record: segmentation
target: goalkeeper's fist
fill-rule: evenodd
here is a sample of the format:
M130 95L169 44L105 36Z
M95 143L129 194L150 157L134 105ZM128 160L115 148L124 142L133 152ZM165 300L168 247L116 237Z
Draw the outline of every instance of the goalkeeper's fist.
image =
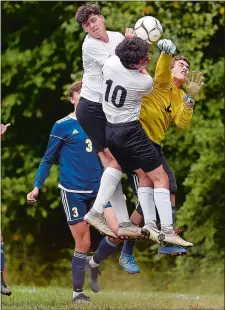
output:
M163 39L158 41L157 45L160 50L161 51L168 54L174 54L176 50L176 47L172 41L168 39Z
M186 79L183 85L183 87L186 93L194 99L198 96L201 90L204 85L204 78L202 73L197 71L192 71Z

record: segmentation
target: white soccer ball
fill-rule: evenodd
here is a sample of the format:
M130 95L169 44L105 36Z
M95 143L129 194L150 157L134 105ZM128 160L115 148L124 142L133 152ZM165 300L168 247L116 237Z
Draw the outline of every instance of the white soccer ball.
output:
M163 30L161 23L155 17L151 16L147 16L140 18L136 23L134 29L135 32L137 36L138 37L146 41L151 44L152 44L158 41L160 38L162 34Z

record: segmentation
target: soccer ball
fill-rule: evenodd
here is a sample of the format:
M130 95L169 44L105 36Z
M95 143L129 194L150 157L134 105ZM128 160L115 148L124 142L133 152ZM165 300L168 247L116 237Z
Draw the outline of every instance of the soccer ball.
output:
M162 34L163 30L161 23L155 18L152 16L147 16L140 18L136 23L134 29L135 32L137 36L138 37L151 44L152 44L158 41L160 38Z

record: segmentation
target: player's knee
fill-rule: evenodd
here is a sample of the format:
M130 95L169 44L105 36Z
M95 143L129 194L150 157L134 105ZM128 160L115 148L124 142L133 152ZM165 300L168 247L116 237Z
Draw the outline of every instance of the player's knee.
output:
M76 250L83 253L87 253L89 250L91 245L91 241L86 239L82 239L82 237L78 242L76 239L75 244L75 246Z
M150 177L154 184L154 187L158 187L169 188L169 179L167 174L161 165L160 167L151 172L151 173Z

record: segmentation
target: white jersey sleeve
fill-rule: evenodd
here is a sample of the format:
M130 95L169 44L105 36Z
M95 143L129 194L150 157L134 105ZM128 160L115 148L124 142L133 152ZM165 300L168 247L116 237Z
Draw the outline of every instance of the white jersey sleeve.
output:
M114 124L131 122L139 119L139 117L141 106L141 100L144 95L151 92L153 87L153 78L149 75L143 74L136 70L129 70L124 67L117 56L112 56L106 60L103 69L103 110L106 116L108 122Z
M102 103L102 67L104 63L110 56L115 54L115 49L118 44L125 38L121 33L107 31L108 36L110 40L106 43L100 40L98 40L88 35L86 37L83 44L82 49L83 68L84 70L82 87L81 92L81 96L89 100Z

